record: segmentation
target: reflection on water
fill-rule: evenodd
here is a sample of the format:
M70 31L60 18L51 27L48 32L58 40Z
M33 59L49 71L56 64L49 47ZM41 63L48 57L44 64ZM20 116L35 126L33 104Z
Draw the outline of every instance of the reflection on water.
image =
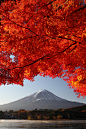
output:
M0 129L86 129L86 120L60 120L62 121L58 120L59 121L55 120L51 121L53 120L0 120Z

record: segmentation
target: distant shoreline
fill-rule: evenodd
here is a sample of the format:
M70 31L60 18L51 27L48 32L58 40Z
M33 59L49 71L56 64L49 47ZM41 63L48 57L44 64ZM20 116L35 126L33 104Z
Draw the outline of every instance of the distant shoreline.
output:
M61 121L65 120L63 121L67 120L65 121L69 120L67 121L78 120L86 120L86 118L84 118L78 119L80 118L74 119L55 119L57 120L51 119L50 120L40 119L41 120L35 119L31 120L25 119L13 119L7 118L9 119L0 119L0 121L3 120L21 120L34 121Z

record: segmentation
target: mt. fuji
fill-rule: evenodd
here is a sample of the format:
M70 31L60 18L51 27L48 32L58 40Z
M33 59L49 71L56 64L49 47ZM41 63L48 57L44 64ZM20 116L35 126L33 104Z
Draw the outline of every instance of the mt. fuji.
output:
M47 90L43 89L44 90L39 90L39 91L32 94L26 97L21 99L7 104L1 105L0 106L0 110L4 111L7 110L7 111L12 110L16 111L22 109L29 110L33 110L37 108L38 109L51 109L56 110L61 108L62 109L70 108L73 107L85 105L84 103L81 103L69 101L61 98L55 95Z
M27 97L26 97L29 101L30 103L32 101L33 102L41 100L53 100L60 101L64 100L65 102L65 100L58 97L52 93L44 89L42 90L38 90L40 91L36 92L33 94Z

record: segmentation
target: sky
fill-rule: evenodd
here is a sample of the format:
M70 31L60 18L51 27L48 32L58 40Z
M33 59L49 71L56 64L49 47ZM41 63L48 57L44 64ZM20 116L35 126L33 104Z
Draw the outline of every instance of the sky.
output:
M24 80L24 86L16 85L17 84L10 85L12 84L8 85L1 85L0 88L0 105L12 102L20 99L30 95L38 91L38 90L45 89L53 93L59 97L70 101L74 101L84 103L86 104L86 96L83 100L83 97L78 98L73 91L73 89L71 89L67 86L68 84L60 78L57 77L53 79L47 76L48 77L44 76L46 77L40 76L39 75L35 77L34 80L36 80L32 82L28 80Z

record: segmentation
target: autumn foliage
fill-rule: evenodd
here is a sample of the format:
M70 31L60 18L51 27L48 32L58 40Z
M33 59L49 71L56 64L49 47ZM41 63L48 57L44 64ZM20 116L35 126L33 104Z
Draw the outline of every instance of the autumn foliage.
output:
M68 83L69 87L74 89L74 93L75 91L79 98L79 96L86 96L86 1L80 0L18 0L14 1L10 0L6 1L2 2L1 1L0 10L0 16L1 20L0 29L0 85L3 84L19 84L23 86L23 82L25 78L31 81L34 81L34 77L38 75L44 76L48 76L53 78L58 77L60 77ZM12 54L14 58L14 59L11 58Z

